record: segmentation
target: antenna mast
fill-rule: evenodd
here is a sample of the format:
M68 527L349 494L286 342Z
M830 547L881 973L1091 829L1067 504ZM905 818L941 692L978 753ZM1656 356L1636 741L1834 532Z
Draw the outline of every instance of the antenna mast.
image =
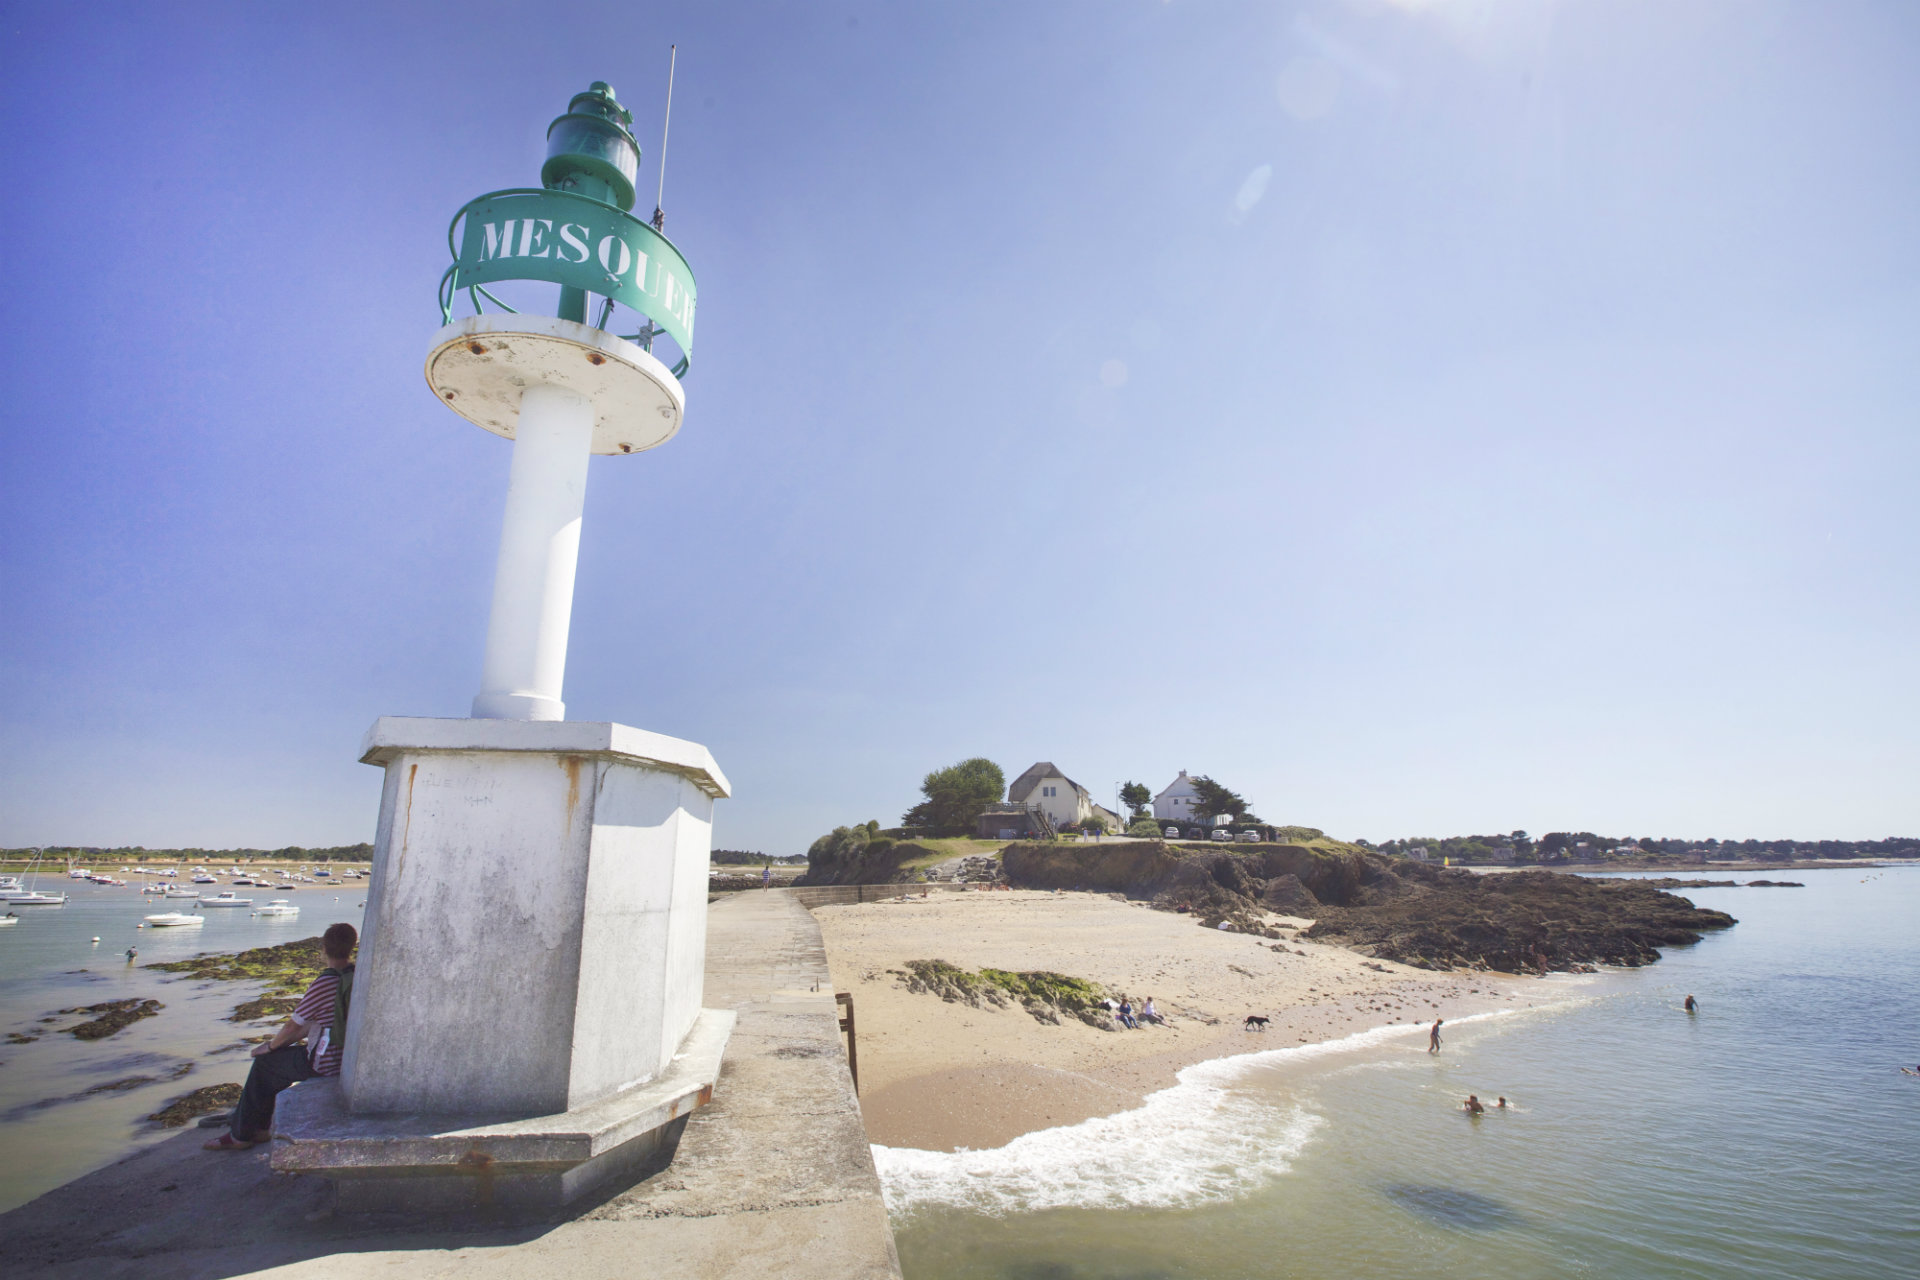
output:
M659 186L655 209L652 220L652 225L656 231L663 231L664 225L663 199L668 137L675 66L677 59L677 45L670 45L669 82L663 126L663 133L660 162Z

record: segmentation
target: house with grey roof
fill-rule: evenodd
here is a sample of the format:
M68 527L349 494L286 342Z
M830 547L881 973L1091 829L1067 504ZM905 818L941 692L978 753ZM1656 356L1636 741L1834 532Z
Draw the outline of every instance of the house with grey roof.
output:
M1076 826L1093 816L1094 805L1088 790L1066 777L1052 762L1041 762L1033 765L1015 780L1009 788L1007 801L1044 812L1056 829Z

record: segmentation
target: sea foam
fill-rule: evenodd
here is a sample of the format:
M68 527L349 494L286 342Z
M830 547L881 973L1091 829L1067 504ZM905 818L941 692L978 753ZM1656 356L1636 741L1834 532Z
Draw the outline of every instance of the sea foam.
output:
M890 1214L898 1224L922 1209L942 1207L995 1215L1063 1208L1183 1208L1241 1198L1285 1174L1326 1120L1297 1103L1276 1103L1270 1095L1234 1086L1265 1069L1377 1047L1398 1039L1424 1037L1427 1025L1403 1023L1366 1030L1336 1040L1209 1059L1179 1071L1174 1085L1151 1094L1136 1109L1022 1135L1000 1148L949 1153L874 1145L872 1149ZM1504 1010L1449 1020L1449 1025L1507 1016Z

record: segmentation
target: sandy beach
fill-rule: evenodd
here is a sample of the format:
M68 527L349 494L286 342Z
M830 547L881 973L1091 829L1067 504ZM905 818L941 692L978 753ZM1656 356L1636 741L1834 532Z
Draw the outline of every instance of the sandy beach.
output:
M1433 973L1294 937L1310 920L1270 915L1283 939L1201 928L1194 919L1104 894L1001 891L947 894L816 908L836 989L854 993L863 1114L874 1143L943 1151L997 1147L1024 1133L1123 1111L1173 1082L1179 1069L1208 1058L1338 1038L1373 1027L1527 1006L1547 997L1532 980L1485 973ZM1049 1026L1018 1007L975 1007L906 989L905 962L933 958L967 969L1044 970L1092 981L1140 1001L1150 994L1171 1025L1108 1032L1070 1019ZM1243 1029L1250 1013L1272 1019L1265 1033Z

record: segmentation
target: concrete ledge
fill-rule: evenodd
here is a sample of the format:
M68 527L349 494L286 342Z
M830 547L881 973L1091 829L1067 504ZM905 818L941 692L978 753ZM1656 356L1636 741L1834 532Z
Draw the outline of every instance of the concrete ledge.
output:
M592 1105L560 1114L526 1118L454 1117L416 1114L357 1115L348 1111L337 1079L305 1082L280 1097L271 1165L276 1171L319 1174L335 1183L341 1209L399 1209L429 1211L484 1207L559 1205L642 1167L676 1140L685 1117L710 1101L736 1014L704 1008L664 1076Z
M382 716L363 738L360 762L383 766L394 756L406 751L527 751L582 754L608 754L686 776L709 795L720 799L731 795L730 784L704 745L611 722L502 720Z

